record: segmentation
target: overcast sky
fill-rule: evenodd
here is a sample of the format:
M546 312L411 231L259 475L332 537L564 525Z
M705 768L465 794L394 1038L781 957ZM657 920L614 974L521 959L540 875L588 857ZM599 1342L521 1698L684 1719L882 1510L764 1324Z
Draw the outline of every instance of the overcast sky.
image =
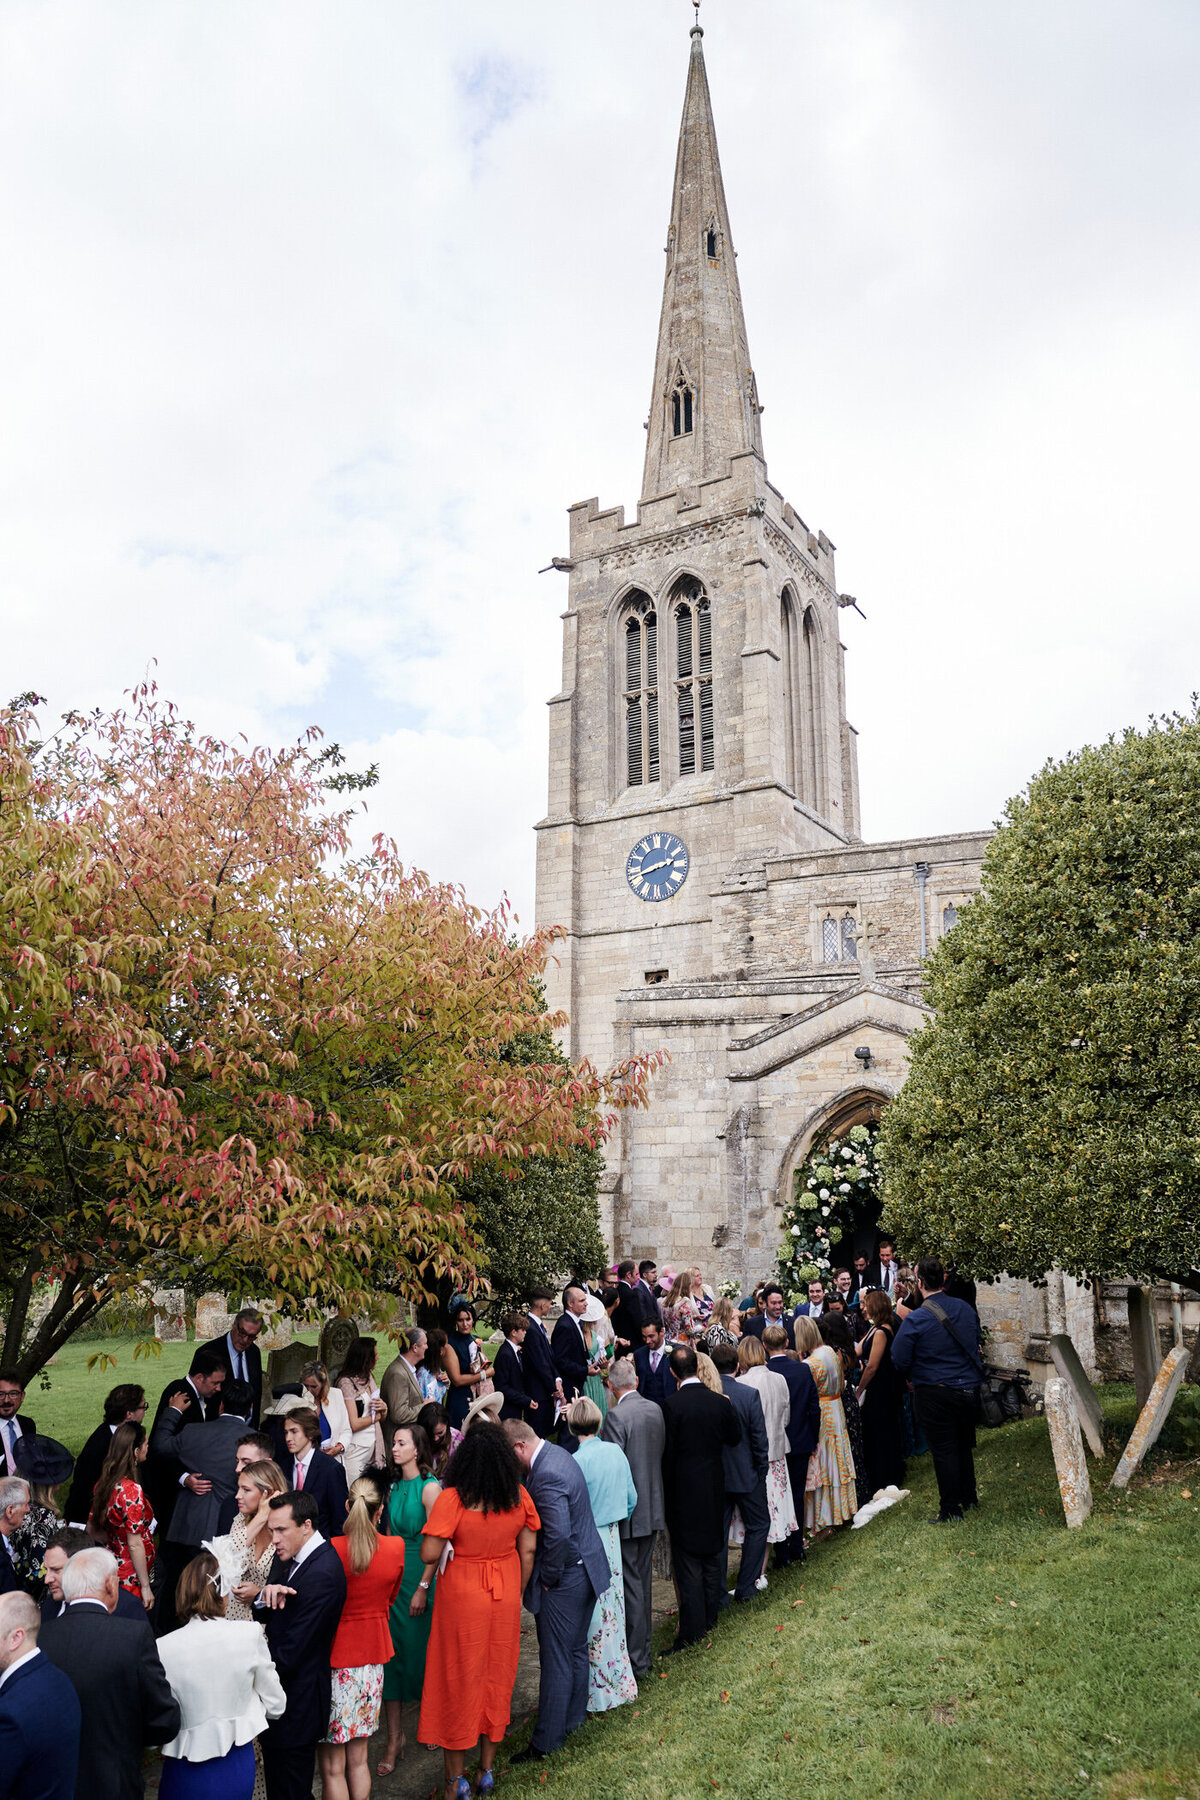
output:
M533 823L545 810L546 700L558 687L565 577L536 571L567 546L565 507L590 495L633 509L638 494L691 8L682 0L326 1L7 0L0 14L0 330L3 346L0 572L6 694L36 687L55 709L115 703L155 659L159 687L205 728L279 742L313 722L383 774L369 816L413 861L490 905L506 890L532 925ZM988 825L1046 757L1188 702L1200 668L1195 544L1200 403L1200 9L1193 0L1012 0L988 6L956 0L704 0L705 46L772 481L838 545L838 579L869 615L845 614L850 716L859 729L865 835L873 839Z

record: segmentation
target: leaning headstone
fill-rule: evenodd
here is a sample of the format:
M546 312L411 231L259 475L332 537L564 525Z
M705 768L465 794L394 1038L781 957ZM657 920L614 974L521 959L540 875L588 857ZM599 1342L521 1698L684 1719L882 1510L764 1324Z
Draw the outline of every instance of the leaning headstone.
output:
M158 1289L153 1295L153 1302L155 1315L154 1326L155 1337L164 1342L175 1341L186 1341L187 1334L185 1314L185 1294L182 1288Z
M223 1336L230 1328L231 1318L225 1294L213 1292L202 1295L197 1302L195 1314L195 1334L197 1341L208 1341Z
M271 1324L266 1324L258 1340L260 1351L270 1352L285 1348L292 1343L294 1334L293 1329L293 1321L289 1315L279 1313Z
M302 1369L305 1363L315 1358L314 1346L300 1342L295 1342L271 1351L267 1360L264 1398L269 1395L272 1388L279 1385L299 1382Z
M1071 1381L1061 1376L1053 1376L1045 1384L1044 1405L1067 1527L1074 1528L1082 1525L1092 1512L1092 1496L1077 1407Z
M1128 1320L1134 1371L1135 1392L1139 1409L1144 1408L1162 1365L1162 1356L1155 1314L1153 1292L1138 1286L1129 1286L1127 1293Z
M1069 1384L1075 1403L1080 1425L1092 1454L1098 1457L1103 1455L1103 1414L1097 1395L1086 1375L1080 1358L1070 1337L1063 1333L1054 1333L1048 1340L1050 1353L1059 1376Z
M319 1360L326 1366L331 1382L337 1381L351 1345L360 1334L355 1320L335 1317L327 1320L322 1330L320 1339Z
M1186 1346L1176 1346L1163 1362L1150 1394L1110 1482L1110 1487L1125 1488L1146 1454L1155 1442L1168 1416L1186 1369L1188 1354Z

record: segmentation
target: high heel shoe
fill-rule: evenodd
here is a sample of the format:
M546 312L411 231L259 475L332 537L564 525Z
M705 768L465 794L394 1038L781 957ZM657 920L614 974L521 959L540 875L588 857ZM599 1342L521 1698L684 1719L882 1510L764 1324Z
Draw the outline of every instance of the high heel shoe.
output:
M403 1762L405 1757L406 1743L406 1735L402 1734L397 1754L390 1758L385 1751L385 1756L377 1766L377 1775L386 1776L393 1772L397 1761Z
M483 1795L491 1795L495 1789L495 1776L493 1770L479 1770L476 1777L475 1788L477 1793Z

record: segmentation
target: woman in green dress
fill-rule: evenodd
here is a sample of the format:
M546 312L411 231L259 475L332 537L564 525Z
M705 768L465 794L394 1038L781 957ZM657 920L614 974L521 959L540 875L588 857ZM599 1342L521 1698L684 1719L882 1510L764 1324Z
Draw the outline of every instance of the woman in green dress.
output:
M589 1372L584 1385L584 1394L598 1405L603 1419L608 1409L607 1371L613 1354L615 1335L612 1319L619 1299L619 1290L614 1286L606 1286L599 1296L589 1294L587 1306L582 1316L582 1328L590 1359Z
M405 1737L402 1727L402 1710L405 1703L421 1700L426 1654L431 1629L434 1570L425 1570L420 1551L423 1529L441 1486L431 1475L433 1456L428 1434L418 1425L397 1429L393 1439L393 1458L397 1472L386 1506L386 1534L405 1539L404 1570L401 1585L388 1615L394 1655L384 1669L383 1696L388 1745L377 1770L380 1775L390 1774L404 1753Z

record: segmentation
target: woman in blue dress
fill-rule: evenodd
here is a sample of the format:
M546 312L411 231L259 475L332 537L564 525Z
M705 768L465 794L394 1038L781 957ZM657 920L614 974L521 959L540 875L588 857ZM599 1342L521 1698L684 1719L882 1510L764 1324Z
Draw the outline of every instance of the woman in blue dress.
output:
M612 1579L607 1590L596 1601L589 1632L589 1713L610 1710L637 1697L638 1690L627 1648L623 1578L619 1523L631 1517L638 1500L628 1460L619 1446L598 1440L602 1414L594 1402L585 1396L577 1399L566 1413L568 1427L580 1441L575 1461L587 1484L595 1524L608 1557Z
M443 1356L443 1366L450 1385L446 1401L447 1415L450 1427L461 1430L471 1401L477 1395L482 1380L491 1375L491 1366L485 1362L479 1341L473 1336L474 1310L470 1303L464 1300L456 1303L450 1314L450 1328Z

